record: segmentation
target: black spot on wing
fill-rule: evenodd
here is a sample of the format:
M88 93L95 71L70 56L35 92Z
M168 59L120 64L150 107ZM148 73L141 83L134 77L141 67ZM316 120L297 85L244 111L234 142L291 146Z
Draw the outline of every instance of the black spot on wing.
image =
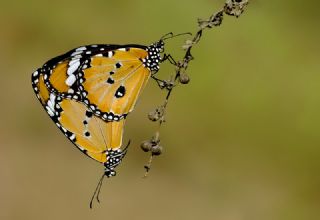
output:
M115 64L116 69L117 68L120 68L122 66L121 63L120 64L119 62Z
M107 79L107 83L110 84L114 84L114 80L110 77Z
M90 132L86 131L85 134L86 137L89 137L90 136Z
M120 98L124 96L126 91L126 90L124 86L120 86L117 90L115 94L115 95L116 98Z
M90 111L86 111L86 115L89 119L90 118L93 116L93 113Z

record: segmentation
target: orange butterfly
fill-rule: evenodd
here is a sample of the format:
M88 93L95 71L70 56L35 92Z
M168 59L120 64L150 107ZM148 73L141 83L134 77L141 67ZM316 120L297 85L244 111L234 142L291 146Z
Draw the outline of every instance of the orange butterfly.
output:
M168 57L161 58L160 54L164 48L164 43L162 38L161 40L149 46L135 45L90 45L77 48L50 60L32 74L32 85L37 97L51 118L68 139L79 149L88 156L97 161L104 164L105 169L92 198L93 199L98 189L97 200L104 175L110 177L116 175L115 168L126 154L128 145L121 151L123 131L126 116L132 111L140 94L150 77L159 70L159 63ZM90 208L92 203L91 199Z

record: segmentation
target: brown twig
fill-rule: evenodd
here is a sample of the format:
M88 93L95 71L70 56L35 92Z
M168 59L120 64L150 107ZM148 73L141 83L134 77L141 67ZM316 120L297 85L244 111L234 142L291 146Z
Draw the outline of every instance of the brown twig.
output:
M184 84L188 84L190 80L189 76L186 72L189 64L193 57L191 53L192 48L197 44L198 44L205 30L214 27L220 26L222 23L224 14L231 16L239 17L243 12L245 7L249 2L249 0L226 0L223 8L216 13L212 14L208 19L198 19L198 30L194 36L191 40L187 40L182 47L186 52L184 56L180 61L176 62L175 69L176 67L174 76L171 80L163 81L164 83L160 86L167 89L167 94L164 103L153 111L148 114L148 118L152 121L159 122L159 126L154 136L149 140L142 142L141 147L143 151L148 152L152 152L148 163L144 166L146 171L144 177L147 177L149 170L150 170L153 157L162 154L162 147L158 144L160 144L160 130L161 126L165 121L165 115L168 102L173 90L179 83Z

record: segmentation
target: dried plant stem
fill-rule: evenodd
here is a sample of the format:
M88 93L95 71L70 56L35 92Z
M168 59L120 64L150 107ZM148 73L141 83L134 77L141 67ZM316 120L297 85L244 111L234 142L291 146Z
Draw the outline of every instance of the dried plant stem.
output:
M162 125L165 121L165 115L169 99L171 97L173 89L180 83L182 84L186 84L191 80L186 72L190 61L194 59L191 53L192 48L198 43L202 37L204 30L219 26L222 24L224 14L231 16L239 17L243 12L246 5L248 4L249 0L226 0L226 1L222 9L212 15L207 19L198 19L198 30L190 41L188 39L182 47L186 51L184 57L179 61L175 63L175 73L171 80L161 80L162 84L161 83L160 88L164 88L168 91L164 102L161 106L157 107L154 111L150 112L148 116L151 121L155 121L159 123L158 129L153 137L149 140L145 141L141 144L141 148L146 152L152 152L148 163L144 166L146 171L144 177L147 177L154 156L159 156L162 152L162 147L158 144L160 144L160 129Z

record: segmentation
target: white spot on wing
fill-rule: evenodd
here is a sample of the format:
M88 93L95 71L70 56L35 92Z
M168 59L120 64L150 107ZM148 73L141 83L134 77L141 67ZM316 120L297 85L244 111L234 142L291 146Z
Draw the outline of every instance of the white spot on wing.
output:
M48 107L50 106L46 106L46 109L49 115L52 117L56 114L53 113L55 112L53 111Z
M77 62L79 62L79 59L74 59L69 62L69 66L71 66Z
M72 56L77 56L83 53L83 51L76 51L72 53L71 56L74 57Z
M73 140L71 141L75 140L75 134L73 134L70 136L70 140Z
M86 50L86 47L80 47L75 50L77 51L81 51Z
M73 60L69 62L69 67L67 71L67 74L70 75L74 73L78 68L80 66L80 62L79 59L75 59L77 60Z
M75 75L71 75L66 79L65 83L69 86L72 86L76 80L76 79Z
M80 47L76 49L75 52L72 53L71 56L75 56L80 54L83 53L84 50L86 50L86 47Z
M77 54L74 54L76 55L72 58L77 59L79 59L83 56L79 55L83 52L77 52ZM73 56L73 54L71 55Z
M50 95L50 98L47 103L48 107L52 110L53 113L55 111L54 107L55 103L55 96L52 92Z

